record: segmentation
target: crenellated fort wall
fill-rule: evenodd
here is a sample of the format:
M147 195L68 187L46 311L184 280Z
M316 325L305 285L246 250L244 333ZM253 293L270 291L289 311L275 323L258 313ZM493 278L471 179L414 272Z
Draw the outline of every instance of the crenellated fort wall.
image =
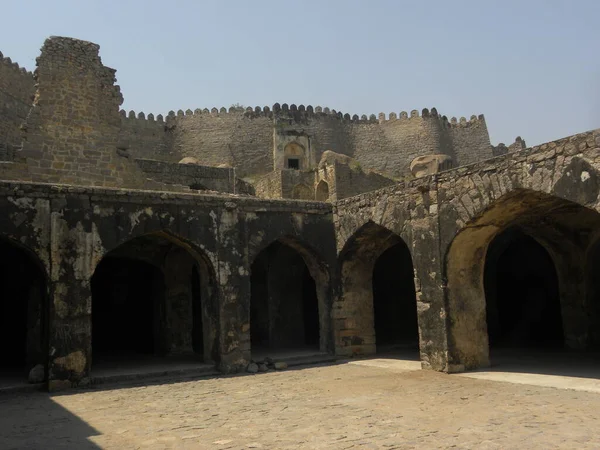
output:
M225 165L238 168L239 176L256 176L270 172L275 168L273 151L277 135L300 133L310 138L312 167L316 166L324 151L329 150L355 158L366 167L398 176L406 174L411 161L418 156L430 154L446 154L452 157L456 165L464 165L494 156L486 124L483 115L457 119L438 115L437 109L396 113L363 116L343 114L329 108L276 104L272 107L203 109L171 111L167 116L130 112L121 111L123 139L129 142L131 152L135 157L157 159L174 162L186 157L194 157L203 165Z
M13 161L15 149L24 144L21 154L33 169L32 179L43 173L50 182L61 180L74 184L79 180L98 185L118 185L132 179L127 173L134 172L140 180L145 176L132 161L138 159L175 163L190 156L203 166L235 168L236 177L253 181L275 170L285 169L284 147L302 135L302 147L306 153L302 169L315 169L324 152L328 150L354 158L364 167L396 178L408 174L411 161L418 156L444 154L452 157L454 167L493 157L504 149L491 145L484 115L457 119L439 115L436 109L363 116L346 114L321 106L276 104L271 107L237 107L171 111L166 116L119 110L122 99L115 77L115 70L103 66L98 55L99 45L68 38L49 38L44 45L35 75L20 68L5 57L0 64L0 145L0 160ZM57 113L63 114L85 133L79 136L61 135L64 124L52 122ZM52 149L55 141L65 138L74 148ZM55 134L39 137L46 123L55 125ZM79 69L70 65L78 58Z

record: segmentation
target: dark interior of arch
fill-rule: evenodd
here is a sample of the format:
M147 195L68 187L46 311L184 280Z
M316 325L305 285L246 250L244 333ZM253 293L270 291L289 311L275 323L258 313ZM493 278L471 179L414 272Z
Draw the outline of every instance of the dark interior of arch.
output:
M92 278L92 341L93 361L103 361L116 357L126 357L130 355L162 356L168 354L204 355L203 311L204 297L208 291L206 284L208 277L206 264L201 264L184 248L160 236L144 236L125 243L105 256L98 265Z
M0 365L0 375L10 372L15 372L26 377L29 370L36 365L44 363L43 351L45 334L45 303L46 279L41 265L29 252L6 240L0 240L0 342L4 343Z
M164 276L161 270L153 265L139 260L107 256L103 259L98 266L92 279L92 343L94 355L111 355L122 353L154 354L159 352L160 331L162 310L164 310Z
M600 276L598 276L598 268L600 268L600 240L590 248L590 253L586 268L587 288L587 302L590 322L589 327L589 335L587 347L592 350L600 350Z
M373 299L375 334L378 352L387 351L394 347L418 349L419 343L416 300L413 265L410 253L405 243L402 241L397 243L382 253L375 262L373 273Z
M253 348L284 349L313 348L319 349L319 318L316 285L301 255L289 246L275 242L260 253L251 266L251 302L250 306L251 344Z
M542 245L518 228L509 228L494 238L488 247L484 270L484 283L488 332L490 347L523 348L546 347L562 347L564 340L557 273L552 259Z

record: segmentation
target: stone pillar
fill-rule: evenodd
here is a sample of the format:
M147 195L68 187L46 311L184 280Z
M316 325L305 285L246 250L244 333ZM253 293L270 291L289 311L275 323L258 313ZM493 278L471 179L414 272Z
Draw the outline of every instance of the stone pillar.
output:
M250 266L248 261L246 232L243 213L238 212L236 205L232 202L219 212L218 223L219 240L220 246L218 250L216 271L217 275L219 332L218 345L219 369L224 373L243 371L251 358L250 349Z
M95 227L83 217L90 208L89 199L85 198L56 199L52 201L50 250L51 264L50 280L49 337L49 387L51 391L62 389L81 382L88 376L91 366L91 279L97 263L101 257L101 244Z
M415 275L415 285L419 334L419 345L422 368L440 371L448 371L447 314L445 303L442 277L443 269L439 246L438 230L435 218L414 222L412 232L413 236L411 250Z

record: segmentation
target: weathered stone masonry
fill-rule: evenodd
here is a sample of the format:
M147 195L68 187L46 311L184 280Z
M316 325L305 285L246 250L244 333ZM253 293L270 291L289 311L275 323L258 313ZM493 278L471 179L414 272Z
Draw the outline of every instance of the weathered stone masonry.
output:
M56 389L88 382L100 358L127 350L154 355L194 355L226 372L244 370L256 352L298 347L346 357L397 348L418 349L423 367L451 373L490 365L490 349L500 345L551 344L581 350L600 347L600 286L594 271L600 259L600 178L600 130L592 131L526 150L521 138L510 146L490 146L484 117L448 121L434 111L366 118L352 117L322 108L280 105L243 112L218 110L172 113L168 118L118 113L122 99L113 70L102 65L96 44L64 38L46 40L34 75L19 70L15 81L0 70L1 88L20 101L9 103L1 124L11 148L0 161L0 247L12 259L0 262L5 287L0 298L3 340L17 342L0 362L0 377L6 360L37 369L34 379ZM418 155L462 166L400 183L399 177ZM29 77L36 80L35 97L23 122L23 105L30 92ZM279 166L291 160L313 168L303 171Z
M425 366L447 371L459 371L490 365L483 272L487 249L494 237L515 226L534 238L550 255L558 275L565 346L576 349L597 348L599 323L597 289L594 283L593 264L600 222L599 207L600 129L476 164L340 201L334 207L336 235L340 257L337 270L341 278L333 312L337 352L343 354L371 352L374 334L372 319L357 321L357 310L367 296L355 286L359 271L345 272L345 267L355 265L355 249L349 253L346 248L358 239L363 255L381 254L390 236L403 239L411 251L415 269L421 357ZM365 259L371 264L374 256Z
M133 192L4 183L1 187L1 228L3 236L32 250L43 264L46 271L49 304L48 319L50 326L49 350L50 382L55 385L66 379L70 384L88 376L92 360L91 327L91 313L93 306L90 283L96 268L105 255L140 237L163 237L189 252L195 260L205 260L215 289L211 324L214 341L204 359L216 362L223 371L238 370L250 360L249 325L250 264L261 250L272 242L279 240L299 250L307 262L322 293L321 349L331 351L332 341L328 318L330 291L329 268L336 262L330 206L322 203L304 204L221 197L173 196L157 192ZM132 258L143 258L138 252Z

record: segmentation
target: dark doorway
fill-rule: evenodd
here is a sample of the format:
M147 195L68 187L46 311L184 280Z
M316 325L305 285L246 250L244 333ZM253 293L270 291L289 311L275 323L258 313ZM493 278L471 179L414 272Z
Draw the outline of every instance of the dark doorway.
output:
M251 267L251 344L253 349L303 349L310 348L319 349L319 315L316 285L301 255L289 246L275 242L258 255Z
M16 381L26 381L30 369L39 364L45 365L45 359L46 313L45 309L46 287L46 280L44 271L41 265L30 252L7 240L0 239L0 312L0 342L4 343L0 365L0 376L12 378Z
M600 278L597 273L600 267L600 241L596 241L590 248L586 270L586 282L587 287L586 298L586 308L589 317L588 332L588 342L586 343L588 348L596 351L600 350Z
M115 375L160 374L175 370L180 372L202 370L203 365L216 361L215 326L217 313L213 297L214 286L212 272L203 256L197 255L175 242L175 238L159 233L137 237L120 245L107 254L99 263L92 278L92 364L94 377L110 377Z
M552 259L542 245L518 228L510 228L496 237L489 246L486 257L484 272L484 284L489 342L491 348L559 348L563 346L564 340L557 273Z
M388 352L395 349L418 350L419 344L416 297L414 282L414 274L410 252L404 242L399 242L383 252L375 262L373 273L373 297L374 319L377 352Z
M122 354L144 354L149 355L158 354L163 350L160 345L165 292L164 283L164 276L161 270L149 263L131 259L107 256L100 262L92 279L92 295L93 299L92 318L92 341L94 357L111 356Z

